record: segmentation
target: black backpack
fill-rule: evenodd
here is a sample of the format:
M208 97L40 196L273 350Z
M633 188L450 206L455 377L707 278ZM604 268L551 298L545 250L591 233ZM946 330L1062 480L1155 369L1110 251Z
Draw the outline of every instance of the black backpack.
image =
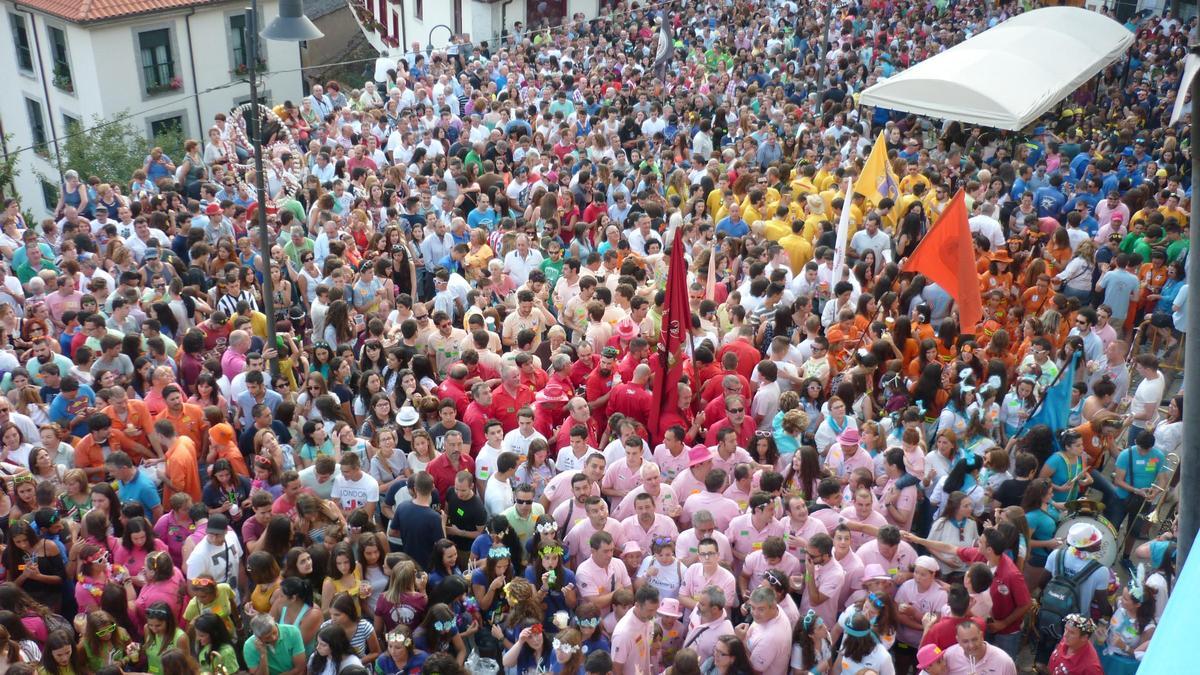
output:
M1039 629L1061 631L1063 621L1069 614L1078 613L1081 605L1080 586L1097 570L1101 568L1100 563L1094 559L1087 562L1084 567L1074 574L1066 574L1065 569L1066 549L1060 549L1053 576L1042 591L1040 612L1038 618Z

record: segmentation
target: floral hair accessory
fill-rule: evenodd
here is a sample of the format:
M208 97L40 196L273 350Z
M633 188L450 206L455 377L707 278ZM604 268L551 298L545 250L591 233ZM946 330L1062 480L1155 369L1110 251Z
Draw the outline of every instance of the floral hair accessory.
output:
M581 619L576 620L580 628L594 628L599 625L600 621L600 617L593 617L595 618Z
M397 643L406 648L411 648L413 644L411 637L399 632L394 632L387 635L386 639L388 643Z
M538 533L543 534L551 534L557 531L557 525L553 522L538 523L535 528Z
M552 642L553 647L556 651L560 651L568 654L572 654L581 650L581 645L574 645L561 640L556 637Z
M1075 628L1085 635L1090 635L1094 633L1097 627L1095 623L1092 619L1076 613L1065 616L1064 623Z
M500 547L495 547L489 550L488 557L491 559L511 558L511 550L506 546L498 546Z
M564 550L562 546L556 544L552 545L547 545L539 549L539 556L543 556L556 555L561 557L564 553Z
M455 626L454 618L441 621L435 621L434 626L435 630L445 633L446 632L450 632Z

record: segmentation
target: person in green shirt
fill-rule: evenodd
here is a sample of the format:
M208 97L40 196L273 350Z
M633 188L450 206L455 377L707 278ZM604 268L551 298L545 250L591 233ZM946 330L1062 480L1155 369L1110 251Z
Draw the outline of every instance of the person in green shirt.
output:
M251 675L301 675L306 672L306 656L302 637L298 628L290 625L280 625L268 614L257 614L250 621L250 629L254 636L243 643L243 655L247 668Z
M198 646L198 660L204 672L218 672L219 667L224 668L227 673L235 673L241 668L233 641L223 621L214 615L206 613L199 616L192 624L196 642Z
M541 262L539 267L545 275L547 287L553 290L556 285L558 280L562 275L564 264L562 245L557 241L553 241L547 247L548 257Z
M28 257L23 263L15 267L14 271L21 283L26 284L42 270L49 270L58 273L59 269L49 258L45 258L40 248L30 248L28 251Z
M299 268L301 264L300 257L303 252L312 252L314 249L314 243L312 239L306 237L303 225L293 225L290 230L290 235L289 240L284 246L284 251L292 261L293 265Z
M1189 242L1182 237L1182 228L1178 222L1169 221L1164 226L1166 253L1168 263L1181 259L1187 253L1189 246Z
M186 633L178 627L175 613L166 602L158 601L150 605L146 610L145 635L143 650L146 658L149 672L153 674L162 673L162 653L174 646L185 653L189 653L189 641Z

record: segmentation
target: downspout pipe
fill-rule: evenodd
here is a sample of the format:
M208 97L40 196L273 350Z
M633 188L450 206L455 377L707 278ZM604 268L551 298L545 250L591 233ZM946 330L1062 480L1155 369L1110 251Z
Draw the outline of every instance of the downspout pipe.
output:
M193 84L194 92L192 96L194 102L197 119L197 138L207 138L206 124L202 113L199 95L200 88L196 69L192 33L190 22L191 17L196 13L195 7L191 7L185 17L185 30L188 43L189 65L191 77Z
M65 191L65 180L63 176L63 170L61 151L48 82L46 75L41 42L35 13L29 9L24 8L18 4L14 4L15 9L29 16L38 60L38 69L46 104L46 111L55 157L55 163L58 170L60 190Z

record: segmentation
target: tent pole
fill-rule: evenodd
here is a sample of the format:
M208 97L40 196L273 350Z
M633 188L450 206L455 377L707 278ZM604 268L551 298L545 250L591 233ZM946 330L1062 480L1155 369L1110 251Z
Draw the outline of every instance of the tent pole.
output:
M1181 471L1178 536L1179 548L1179 559L1176 569L1182 568L1200 526L1200 366L1200 323L1200 268L1188 275L1188 295L1185 313L1186 331L1190 338L1185 340L1185 362L1190 360L1194 366L1184 369L1184 431L1181 452ZM1191 116L1190 131L1191 181L1192 191L1190 208L1191 220L1189 239L1189 255L1200 251L1200 126L1200 78L1194 78L1191 84ZM1193 54L1200 50L1200 46L1192 45Z

